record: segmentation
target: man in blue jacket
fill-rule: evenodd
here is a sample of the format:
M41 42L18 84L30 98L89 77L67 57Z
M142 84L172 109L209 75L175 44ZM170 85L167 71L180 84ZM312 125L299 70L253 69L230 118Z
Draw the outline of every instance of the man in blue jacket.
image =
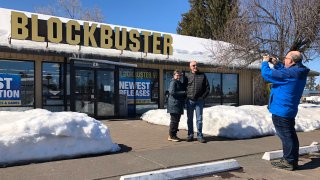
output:
M298 167L299 149L299 142L295 128L295 120L298 110L298 106L306 83L307 75L309 71L302 63L302 56L300 52L296 51L290 51L283 60L284 64L271 61L270 63L274 64L274 68L272 70L269 66L269 56L264 56L261 68L262 77L268 82L272 83L271 91L269 101L269 110L272 114L272 120L277 134L282 141L283 153L283 158L279 161L271 162L271 165L276 168L290 170L294 170Z

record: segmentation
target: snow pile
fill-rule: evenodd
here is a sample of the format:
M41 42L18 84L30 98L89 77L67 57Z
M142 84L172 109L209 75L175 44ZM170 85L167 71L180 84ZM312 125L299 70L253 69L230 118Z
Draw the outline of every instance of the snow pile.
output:
M266 106L258 106L248 105L236 107L220 105L206 108L204 108L203 115L203 133L208 135L224 137L238 139L242 139L263 136L276 134L272 121L271 115L268 111ZM296 131L311 131L320 128L320 106L312 105L299 105L299 111L296 118ZM141 116L142 120L155 124L164 125L169 126L170 120L170 115L166 113L166 109L150 110ZM187 116L185 111L180 120L179 129L187 129ZM194 115L194 129L196 133L195 113Z
M20 112L0 111L0 164L8 164L23 161L28 161L43 160L59 158L71 157L88 154L93 154L118 151L120 147L112 142L108 128L100 122L82 113L70 112L54 112L56 113L41 109L27 110L29 111Z
M311 103L320 103L320 96L309 96L311 97L306 97L306 102Z

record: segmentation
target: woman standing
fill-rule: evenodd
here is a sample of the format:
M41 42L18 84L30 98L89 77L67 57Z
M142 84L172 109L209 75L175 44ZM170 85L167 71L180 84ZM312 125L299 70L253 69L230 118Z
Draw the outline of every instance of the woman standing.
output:
M173 74L173 78L170 82L169 89L168 88L169 94L167 112L170 113L170 120L169 135L168 140L170 141L179 142L180 140L177 136L177 134L180 118L184 111L184 107L186 94L185 88L183 83L180 81L181 73L179 70L175 70Z

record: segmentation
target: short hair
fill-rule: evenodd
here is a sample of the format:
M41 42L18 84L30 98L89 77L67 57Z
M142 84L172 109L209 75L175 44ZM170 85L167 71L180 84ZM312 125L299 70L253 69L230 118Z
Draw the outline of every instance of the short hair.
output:
M301 53L292 53L290 54L292 59L295 63L302 61L303 58Z
M177 69L175 71L174 69L173 75L177 74L181 74L181 71Z

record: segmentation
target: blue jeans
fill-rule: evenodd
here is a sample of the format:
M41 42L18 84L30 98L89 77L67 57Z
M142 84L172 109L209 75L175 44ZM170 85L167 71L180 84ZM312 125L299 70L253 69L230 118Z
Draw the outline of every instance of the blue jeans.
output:
M299 141L294 127L295 125L295 118L285 118L272 114L272 118L274 126L275 126L276 132L278 136L281 140L283 149L283 158L289 162L289 163L298 162L299 154Z
M203 138L202 129L202 125L203 125L202 121L204 101L203 100L199 100L195 101L188 99L187 102L187 117L188 133L188 137L193 137L194 133L193 126L193 121L194 109L196 112L196 118L197 134L197 138Z

